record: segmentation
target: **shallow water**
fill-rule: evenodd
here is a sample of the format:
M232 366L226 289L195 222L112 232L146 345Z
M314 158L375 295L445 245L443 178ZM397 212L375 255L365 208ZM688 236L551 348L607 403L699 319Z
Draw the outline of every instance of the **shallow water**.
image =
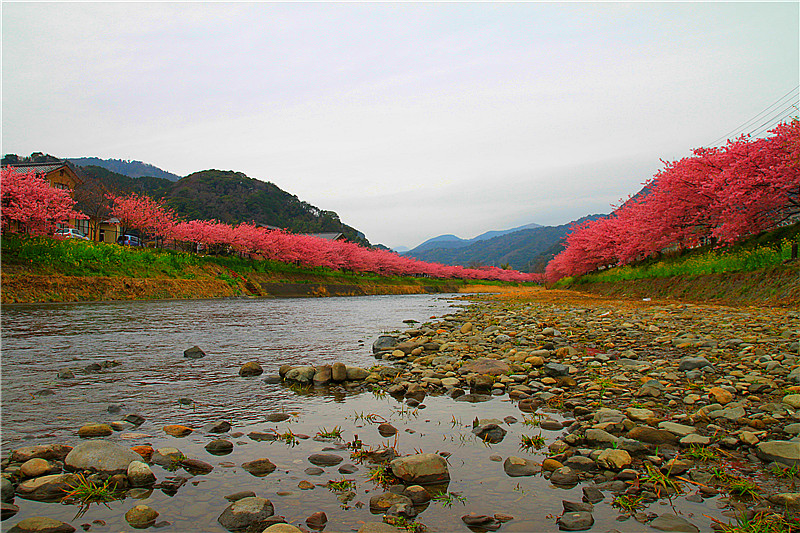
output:
M143 444L178 447L185 455L214 465L212 473L192 477L174 496L156 489L139 501L130 497L105 506L94 504L79 518L77 506L16 500L21 512L3 525L31 516L49 516L78 526L102 519L107 525L92 524L89 531L131 531L123 513L141 502L160 512L161 531L225 531L215 520L227 505L224 495L248 489L273 502L276 514L299 526L312 512L325 511L329 521L325 531L356 531L363 522L382 520L369 512L369 497L384 491L369 480L369 465L356 463L341 445L358 437L368 447L395 446L400 453L447 452L451 479L445 490L458 496L449 503L431 502L417 520L436 531L468 531L459 517L470 512L481 514L505 513L515 517L499 530L521 532L556 531L555 517L562 513L561 500L581 501L581 485L568 489L557 488L541 476L510 478L490 456L516 455L542 462L545 451L520 451L520 435L542 435L548 444L561 433L521 424L502 425L509 431L502 443L485 445L470 433L473 418L524 417L515 404L500 396L480 405L455 402L447 397L426 397L424 409L413 410L387 395L324 390L299 394L282 385L266 385L261 377L239 378L238 369L245 361L258 360L270 375L282 364L343 363L368 367L375 363L370 346L381 331L405 328L404 318L422 321L454 311L451 300L437 296L416 295L318 299L139 302L4 307L2 330L3 452L26 445L54 442L77 445L76 429L88 422L114 422L133 412L147 419L139 428L108 437L127 446ZM199 430L184 438L169 437L161 426L179 423L197 428L217 419L227 419L242 436L233 439L233 453L214 457L203 446L218 437ZM653 530L633 520L618 521L620 513L610 505L612 497L608 492L605 500L594 507L595 531L635 532ZM245 435L251 431L292 432L311 436L338 425L344 440L330 443L307 438L292 446L282 442L256 442ZM309 455L329 448L360 469L344 476L331 466L320 476L305 475ZM704 514L720 518L715 499L692 504L681 495L673 500L674 508L706 532L711 524ZM356 498L343 507L336 494L321 486L305 491L297 487L301 479L320 484L344 478L355 481ZM240 467L241 463L267 457L279 468L264 478L254 477ZM379 436L376 423L388 420L400 430L396 440ZM115 360L121 365L94 374L82 370L91 363ZM182 351L195 344L206 350L207 358L186 360ZM287 422L267 423L266 416L279 410L293 414ZM652 503L646 511L660 514L672 511L668 503ZM153 465L158 481L187 472L170 472ZM76 379L56 380L57 372L72 368ZM109 414L109 404L124 404L120 414ZM181 397L193 399L191 407L178 403ZM562 420L557 412L539 414Z

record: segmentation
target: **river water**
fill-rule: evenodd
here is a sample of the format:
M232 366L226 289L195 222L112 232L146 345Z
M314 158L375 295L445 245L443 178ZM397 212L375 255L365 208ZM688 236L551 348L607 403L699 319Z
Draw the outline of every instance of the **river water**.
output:
M2 316L2 429L3 455L20 446L51 443L78 444L77 430L86 423L115 421L135 412L147 420L138 428L113 434L108 439L127 446L150 444L155 448L170 446L214 466L212 473L192 477L176 494L156 490L105 505L94 504L79 517L76 506L15 500L21 511L9 523L31 516L52 517L92 531L133 531L123 518L126 510L143 503L159 511L160 531L225 531L215 520L228 503L223 496L248 489L274 502L275 513L300 526L311 513L324 510L330 520L325 531L356 531L365 522L379 522L382 516L370 514L368 498L383 491L369 479L368 465L352 460L346 450L333 450L359 470L346 476L329 466L321 476L307 475L308 456L358 438L370 447L395 446L401 453L448 452L451 481L444 490L449 500L431 503L417 519L433 531L468 531L460 517L468 513L513 515L500 531L534 532L558 530L554 517L562 513L561 500L581 501L581 485L563 490L539 476L508 478L497 458L518 455L541 462L547 449L520 451L520 435L542 435L549 445L560 432L512 424L504 441L490 446L470 434L473 418L523 417L512 401L502 397L478 404L455 402L446 396L425 398L425 409L411 409L390 397L376 393L349 393L325 390L305 392L237 375L246 361L259 361L267 375L276 374L281 364L344 364L368 367L375 363L370 345L382 332L406 328L403 320L427 321L456 311L464 303L439 294L312 299L117 302L5 306ZM217 419L232 422L234 452L221 458L210 454L203 447L218 436L197 430L184 439L167 436L161 428L170 423L199 428ZM293 443L253 441L245 435L253 430L310 435L339 426L344 439L337 444L304 438ZM595 530L633 532L650 529L632 519L620 520L608 497L594 508ZM686 516L720 516L713 498L698 504L682 500L669 504ZM354 481L355 498L345 505L322 484L344 478ZM268 458L279 468L267 477L252 477L238 465L259 458ZM377 422L386 420L400 429L397 438L382 438L377 431ZM182 351L197 344L208 356L198 360L185 359ZM267 423L268 413L289 412L289 421ZM178 474L152 466L159 481ZM299 490L298 483L304 479L318 485L312 490ZM113 361L120 364L93 371L86 367ZM59 380L58 372L70 370L76 377ZM559 413L541 413L562 421ZM709 520L693 520L700 526Z

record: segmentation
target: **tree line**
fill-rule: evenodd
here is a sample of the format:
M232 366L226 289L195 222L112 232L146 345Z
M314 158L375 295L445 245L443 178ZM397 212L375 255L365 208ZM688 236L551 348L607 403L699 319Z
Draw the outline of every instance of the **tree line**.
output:
M754 139L744 136L728 141L723 147L694 149L690 157L664 163L664 167L645 183L645 193L632 197L607 217L574 225L566 238L565 248L548 263L545 273L547 281L552 282L567 276L578 276L608 266L623 265L668 251L694 247L704 243L731 244L747 236L796 220L800 214L800 122L796 119L779 125L765 139Z

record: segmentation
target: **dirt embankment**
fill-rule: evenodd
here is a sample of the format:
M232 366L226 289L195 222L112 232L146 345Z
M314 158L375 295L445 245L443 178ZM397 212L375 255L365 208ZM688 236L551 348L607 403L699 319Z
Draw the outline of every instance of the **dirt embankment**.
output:
M572 285L570 289L617 297L668 299L695 302L710 302L731 305L762 305L792 307L800 307L800 264L795 263L752 272L721 273L693 277L683 276L667 278L595 283L577 283Z
M134 277L102 276L85 277L35 273L18 269L3 270L1 300L3 304L24 303L163 299L217 298L236 297L310 297L472 292L499 292L502 288L494 286L432 283L422 279L417 283L377 282L373 280L346 280L339 282L323 276L291 274L271 274L257 273L239 274L221 267L209 266L192 270L193 279L182 279L163 277L138 278Z

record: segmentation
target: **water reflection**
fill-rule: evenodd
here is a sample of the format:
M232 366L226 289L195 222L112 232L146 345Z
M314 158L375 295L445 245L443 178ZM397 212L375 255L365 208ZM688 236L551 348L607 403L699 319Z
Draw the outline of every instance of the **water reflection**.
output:
M314 299L257 300L197 300L8 306L3 309L2 340L3 445L19 441L27 435L73 436L82 423L116 420L108 411L109 404L122 404L125 411L161 419L180 418L187 424L203 422L210 417L228 417L257 423L261 408L297 408L307 400L256 378L238 378L238 370L244 362L258 360L267 374L275 374L281 364L329 364L340 361L350 365L367 366L372 365L371 344L381 331L405 328L404 319L423 320L449 312L450 300L444 296L412 295ZM195 360L183 358L183 351L194 345L200 346L208 356ZM91 370L89 365L117 361L119 366ZM343 391L321 401L343 401L347 394ZM69 379L56 378L61 371L72 371L76 377ZM188 409L177 401L189 397L194 403Z

